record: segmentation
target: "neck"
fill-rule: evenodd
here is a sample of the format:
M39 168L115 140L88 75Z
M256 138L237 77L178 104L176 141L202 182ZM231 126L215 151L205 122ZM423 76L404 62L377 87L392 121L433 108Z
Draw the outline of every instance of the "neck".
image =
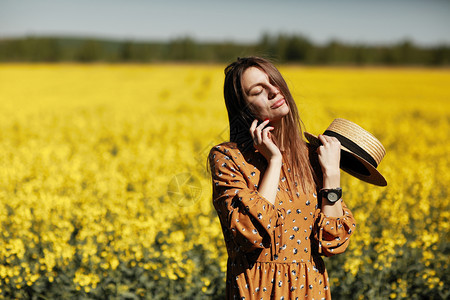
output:
M270 125L274 127L274 131L279 132L279 130L281 130L282 119L280 119L276 121L270 121Z

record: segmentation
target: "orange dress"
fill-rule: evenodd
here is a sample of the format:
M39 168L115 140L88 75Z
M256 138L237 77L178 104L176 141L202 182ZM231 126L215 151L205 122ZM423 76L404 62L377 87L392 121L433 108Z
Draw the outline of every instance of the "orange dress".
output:
M355 228L355 221L349 209L343 204L344 215L339 218L325 216L319 207L316 194L306 195L296 181L292 182L287 174L292 170L283 162L275 204L273 205L258 192L258 185L267 167L267 162L263 156L253 148L241 153L235 143L226 142L213 147L209 154L213 188L213 203L219 217L228 253L226 284L226 299L331 299L328 277L321 255L329 256L344 252L348 245L350 237Z

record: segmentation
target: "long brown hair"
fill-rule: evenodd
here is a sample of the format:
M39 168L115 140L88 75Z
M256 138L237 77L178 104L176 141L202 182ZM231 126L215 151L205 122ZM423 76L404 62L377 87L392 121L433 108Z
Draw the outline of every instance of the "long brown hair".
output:
M252 147L253 142L249 130L251 124L255 118L253 109L247 103L244 97L241 81L242 76L245 70L250 67L256 67L265 72L268 76L272 84L278 87L287 102L290 109L288 115L282 118L281 125L278 129L271 132L272 138L281 151L291 169L291 180L298 176L304 193L310 193L316 189L316 179L309 158L308 149L303 138L302 122L299 116L298 110L294 100L284 79L276 67L269 61L263 58L257 57L248 57L244 58L239 58L225 68L224 97L229 119L230 133L230 141L237 143L239 147Z

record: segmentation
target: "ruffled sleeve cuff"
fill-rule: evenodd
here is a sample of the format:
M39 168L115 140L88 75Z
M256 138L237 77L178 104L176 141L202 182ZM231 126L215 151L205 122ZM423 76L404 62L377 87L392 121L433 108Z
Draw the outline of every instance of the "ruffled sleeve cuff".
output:
M339 254L344 252L348 246L350 238L356 227L356 223L350 210L343 204L343 209L344 215L341 217L327 217L321 210L316 219L314 236L317 243L319 253L328 256Z

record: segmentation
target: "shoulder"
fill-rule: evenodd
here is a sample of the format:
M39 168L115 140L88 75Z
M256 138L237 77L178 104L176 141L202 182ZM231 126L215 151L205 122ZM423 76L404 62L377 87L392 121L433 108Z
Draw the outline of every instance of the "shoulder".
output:
M246 164L244 156L239 148L236 143L232 142L223 142L212 147L209 153L208 159L211 167L218 164L223 165L231 165L239 169Z
M212 159L216 156L218 155L222 156L221 154L228 156L235 156L239 151L238 147L237 147L236 143L232 142L223 142L221 143L216 145L211 148L209 154L209 158Z

